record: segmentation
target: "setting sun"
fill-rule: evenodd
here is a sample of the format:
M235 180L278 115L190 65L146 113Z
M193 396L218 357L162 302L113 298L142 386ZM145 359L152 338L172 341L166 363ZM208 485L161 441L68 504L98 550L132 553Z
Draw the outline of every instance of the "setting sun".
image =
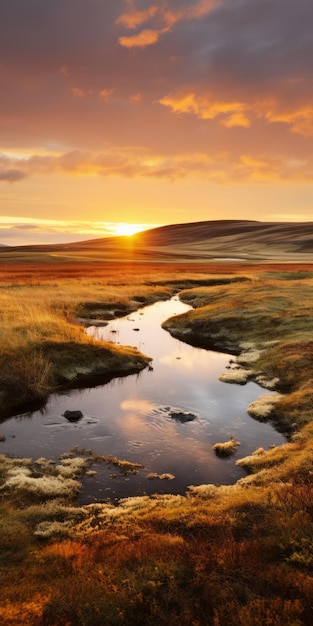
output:
M114 230L114 234L117 236L131 236L148 228L150 228L146 226L141 224L119 223L115 226Z

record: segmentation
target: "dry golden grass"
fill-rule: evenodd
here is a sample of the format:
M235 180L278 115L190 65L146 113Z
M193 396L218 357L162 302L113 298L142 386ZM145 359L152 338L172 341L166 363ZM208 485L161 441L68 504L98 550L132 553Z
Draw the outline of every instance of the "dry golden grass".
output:
M71 489L58 496L31 493L32 486L49 488L44 476L55 489L64 481L79 482L80 473L86 471L87 451L76 452L55 466L40 458L36 466L29 460L10 460L0 456L0 485L12 481L0 493L0 579L2 595L0 619L4 626L84 626L122 625L152 626L165 624L195 626L311 626L313 597L313 537L312 316L312 272L310 266L197 265L196 269L186 266L141 265L120 267L97 264L66 263L62 265L53 258L50 265L32 266L11 264L11 270L0 275L0 295L2 322L7 330L0 338L1 350L15 350L15 355L30 354L31 345L73 344L73 356L80 345L85 346L83 329L74 322L82 306L95 313L137 306L185 288L183 298L199 308L166 324L170 331L188 339L236 347L241 368L251 370L264 379L279 379L278 386L284 394L275 408L275 418L280 427L289 427L290 439L285 445L266 451L259 449L252 455L238 461L250 473L233 486L200 485L190 488L187 496L143 496L123 500L117 507L100 503L83 507L73 506ZM45 379L45 364L35 351L32 364ZM217 284L226 277L245 277L250 281ZM12 479L20 484L22 489L13 488ZM208 286L214 277L217 281L216 286ZM93 349L87 341L86 350Z

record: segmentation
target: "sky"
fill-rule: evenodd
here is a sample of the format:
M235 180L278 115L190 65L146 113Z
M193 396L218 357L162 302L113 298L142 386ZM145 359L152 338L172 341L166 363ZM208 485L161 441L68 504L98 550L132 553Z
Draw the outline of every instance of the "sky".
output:
M195 221L223 219L249 219L265 221L313 221L313 0L85 0L0 0L0 243L10 245L75 241L126 232L124 224L136 224L138 228Z

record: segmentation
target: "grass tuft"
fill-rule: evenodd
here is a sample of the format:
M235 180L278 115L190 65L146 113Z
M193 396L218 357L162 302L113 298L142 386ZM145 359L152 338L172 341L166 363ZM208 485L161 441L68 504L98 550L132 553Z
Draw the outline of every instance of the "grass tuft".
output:
M217 443L213 445L213 449L218 457L227 457L231 456L235 453L237 449L240 444L240 442L233 437L231 437L228 441L220 443Z

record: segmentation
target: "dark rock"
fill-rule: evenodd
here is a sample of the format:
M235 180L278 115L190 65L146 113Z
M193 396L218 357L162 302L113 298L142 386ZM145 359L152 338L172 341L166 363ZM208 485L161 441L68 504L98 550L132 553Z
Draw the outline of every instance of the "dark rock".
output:
M83 414L80 410L70 411L71 410L66 410L63 415L68 421L72 422L76 422L82 419L83 418Z
M187 413L180 411L171 410L169 413L169 417L183 423L189 422L194 420L198 417L195 414L191 413Z

